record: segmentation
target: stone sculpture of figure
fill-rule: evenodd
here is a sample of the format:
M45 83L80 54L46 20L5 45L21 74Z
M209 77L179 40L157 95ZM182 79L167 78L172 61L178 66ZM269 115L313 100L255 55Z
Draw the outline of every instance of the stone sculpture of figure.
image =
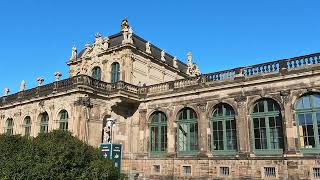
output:
M43 82L44 82L44 78L40 77L37 78L38 86L42 86Z
M194 74L197 76L201 75L201 73L199 68L195 63L194 66Z
M5 88L4 91L4 96L8 96L10 91L9 88Z
M178 62L176 57L174 57L173 62L173 66L176 68L178 68Z
M133 36L133 30L131 26L128 31L128 35L127 39L129 43L133 43L132 34Z
M126 17L125 17L122 22L121 25L121 30L122 32L127 31L128 31L129 27L128 21L127 21Z
M24 91L25 89L25 81L23 79L20 85L20 92Z
M161 52L161 59L162 61L166 61L165 58L165 51L163 49Z
M111 128L108 124L107 122L105 126L103 129L104 134L103 135L103 143L111 143Z
M72 47L72 52L70 60L72 60L76 59L77 55L77 51L76 47Z
M192 53L190 52L187 53L187 57L188 63L187 61L188 66L190 64L192 64Z
M151 54L151 50L150 43L149 40L146 44L146 52L150 54Z
M109 38L107 37L106 36L103 40L104 44L103 42L103 49L106 50L109 48Z

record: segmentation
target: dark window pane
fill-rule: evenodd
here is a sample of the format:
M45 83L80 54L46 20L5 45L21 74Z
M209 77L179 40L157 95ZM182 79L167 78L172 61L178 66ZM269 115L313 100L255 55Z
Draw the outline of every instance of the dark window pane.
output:
M265 127L265 118L259 118L260 123L260 127Z
M319 108L320 106L320 95L317 94L312 96L314 97L313 100L313 104L315 105L312 105L316 108Z
M253 112L255 113L259 112L258 109L258 105L257 103L254 107Z
M264 101L259 101L258 104L259 108L259 112L264 112Z

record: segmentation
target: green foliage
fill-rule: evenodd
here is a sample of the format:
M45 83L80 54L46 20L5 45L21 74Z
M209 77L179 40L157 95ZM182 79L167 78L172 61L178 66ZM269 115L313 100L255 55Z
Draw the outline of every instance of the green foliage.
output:
M35 138L28 138L17 135L16 136L0 135L0 179L30 179L34 180L41 179L109 179L107 180L118 179L117 174L112 162L104 159L100 155L99 150L87 145L70 134L69 132L57 130L46 134L39 134L39 136Z

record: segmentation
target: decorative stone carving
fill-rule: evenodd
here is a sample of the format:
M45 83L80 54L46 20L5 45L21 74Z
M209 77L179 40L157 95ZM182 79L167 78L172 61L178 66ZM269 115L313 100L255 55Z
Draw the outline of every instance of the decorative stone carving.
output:
M106 122L104 127L103 128L103 143L111 143L111 128L112 124L111 126L108 122Z
M201 103L197 104L197 105L200 111L201 109L201 112L206 112L207 103Z
M4 96L8 96L10 91L9 88L4 88Z
M238 96L234 98L237 103L241 102L245 102L247 99L247 97L242 95L241 95L239 96Z
M189 52L187 54L187 67L188 65L187 71L186 73L190 76L197 76L201 75L200 69L199 68L196 64L192 63L192 54L193 53Z
M178 62L176 57L174 57L173 60L173 66L176 68L178 68Z
M43 82L44 82L44 78L40 77L37 78L38 86L42 86Z
M192 54L193 53L189 52L187 54L187 62L188 60L187 64L189 65L192 65Z
M25 90L25 84L26 84L24 80L23 79L20 85L20 92L21 92Z
M77 51L76 47L72 47L72 51L70 59L70 61L76 60L77 56Z
M126 30L128 30L129 26L128 22L126 17L125 17L122 22L121 25L121 30L122 32Z
M166 61L165 56L165 51L163 49L161 52L161 59L162 61Z
M121 30L123 34L124 40L123 38L122 44L131 43L133 43L132 34L133 36L133 31L131 27L130 27L126 18L122 21L121 28Z
M150 54L151 54L151 50L150 43L149 40L146 44L146 52Z
M109 38L107 37L106 36L103 40L103 49L106 50L109 48Z
M55 72L54 75L56 79L56 81L59 81L62 75L60 72Z

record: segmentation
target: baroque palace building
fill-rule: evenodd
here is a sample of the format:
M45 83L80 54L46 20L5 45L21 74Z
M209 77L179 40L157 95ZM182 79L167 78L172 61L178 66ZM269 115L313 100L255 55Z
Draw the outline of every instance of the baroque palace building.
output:
M78 53L76 48L72 48L72 55L67 63L70 68L70 78L60 81L61 73L55 73L57 81L43 86L43 78L38 78L38 87L26 90L22 81L19 93L10 94L6 87L4 96L0 98L0 132L4 133L31 136L57 129L69 130L75 136L91 145L98 147L102 143L108 141L106 120L110 118L117 119L112 129L112 137L113 143L123 144L123 153L122 172L136 174L140 177L164 179L300 179L320 179L320 53L285 59L201 75L199 69L192 61L192 54L188 52L187 65L133 33L126 19L122 21L120 33L106 37L96 34L94 43L86 45L84 49Z

